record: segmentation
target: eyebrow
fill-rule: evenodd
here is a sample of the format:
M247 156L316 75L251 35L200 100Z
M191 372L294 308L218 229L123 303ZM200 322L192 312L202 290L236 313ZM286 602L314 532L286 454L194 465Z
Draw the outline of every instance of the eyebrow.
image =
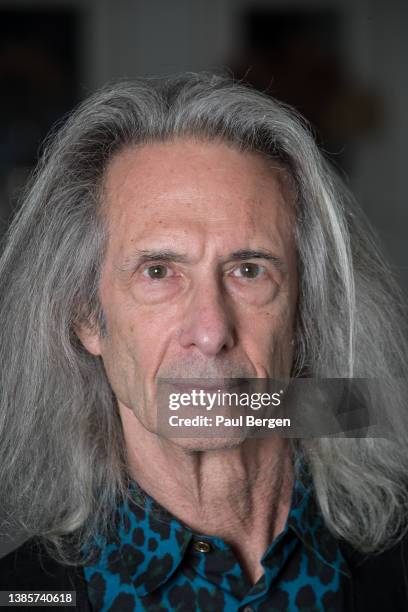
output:
M159 261L170 262L187 263L188 259L186 255L169 250L136 250L129 256L125 258L123 262L118 268L122 271L127 271L137 265L149 261Z
M250 259L265 259L272 262L276 267L280 269L284 267L284 263L282 259L271 253L267 251L259 250L241 250L231 253L228 259L234 261L240 261Z
M136 250L129 256L125 258L123 262L118 268L122 271L127 271L142 263L149 261L174 262L179 263L188 263L190 258L185 254L169 250ZM262 259L270 261L280 270L285 267L282 259L268 251L262 250L252 250L244 249L230 253L225 259L228 261L244 261L248 259Z

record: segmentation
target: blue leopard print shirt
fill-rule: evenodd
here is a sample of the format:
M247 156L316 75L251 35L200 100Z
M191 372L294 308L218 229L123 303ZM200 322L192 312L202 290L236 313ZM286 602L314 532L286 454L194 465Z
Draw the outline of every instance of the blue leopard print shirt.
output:
M307 487L296 479L292 496L292 502L285 529L268 547L261 560L265 573L253 586L243 572L231 547L223 539L193 532L150 497L133 481L130 486L131 500L123 502L117 509L115 532L107 539L99 538L96 543L97 557L84 570L92 610L126 612L134 611L221 612L293 612L343 612L349 608L343 597L351 575L337 543L324 525L313 498L311 487Z

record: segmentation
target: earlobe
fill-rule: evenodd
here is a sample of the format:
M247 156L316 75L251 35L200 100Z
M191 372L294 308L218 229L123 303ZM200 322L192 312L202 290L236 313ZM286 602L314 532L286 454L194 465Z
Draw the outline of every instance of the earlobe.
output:
M88 324L82 324L74 326L75 332L81 343L87 351L93 355L97 356L101 355L101 337L100 333L99 326L91 326Z

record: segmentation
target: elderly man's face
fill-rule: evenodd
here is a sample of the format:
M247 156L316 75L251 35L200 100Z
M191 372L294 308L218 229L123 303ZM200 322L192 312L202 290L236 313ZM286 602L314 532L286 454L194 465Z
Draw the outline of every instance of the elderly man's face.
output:
M156 383L159 378L285 377L289 375L293 358L293 337L297 290L296 257L293 233L293 197L282 169L274 168L258 155L239 151L222 143L180 139L170 143L151 144L121 152L111 163L106 175L105 190L109 240L101 278L100 295L107 325L106 333L102 335L96 330L82 328L79 335L90 353L102 356L108 377L120 405L131 409L144 426L153 431L156 416L154 402Z

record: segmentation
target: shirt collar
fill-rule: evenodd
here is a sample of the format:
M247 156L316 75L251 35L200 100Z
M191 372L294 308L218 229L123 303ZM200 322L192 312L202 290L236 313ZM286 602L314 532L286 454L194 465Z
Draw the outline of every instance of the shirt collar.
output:
M155 500L142 490L135 481L131 481L129 487L129 496L118 506L116 524L117 532L111 541L105 543L104 552L98 561L98 567L112 568L112 557L119 565L125 581L133 583L138 595L143 596L152 592L168 580L180 564L192 540L200 540L200 536L176 518ZM325 526L314 497L312 485L308 479L300 476L300 472L296 469L296 477L292 495L291 506L284 531L269 546L262 559L266 573L268 569L268 559L272 559L277 541L291 533L296 535L306 547L324 563L347 576L351 575L336 540Z
M138 552L139 563L135 564L126 563L122 553L129 577L139 595L143 596L153 591L168 580L180 564L193 536L192 531L172 515L155 500L142 490L136 482L132 481L129 486L129 495L118 508L118 521L120 548L122 552L127 542Z
M298 473L295 483L292 496L291 508L287 520L286 529L290 529L297 535L304 545L312 551L323 563L349 577L351 577L350 571L340 549L338 541L330 532L326 526L316 500L313 486L310 477L303 475L303 479Z

